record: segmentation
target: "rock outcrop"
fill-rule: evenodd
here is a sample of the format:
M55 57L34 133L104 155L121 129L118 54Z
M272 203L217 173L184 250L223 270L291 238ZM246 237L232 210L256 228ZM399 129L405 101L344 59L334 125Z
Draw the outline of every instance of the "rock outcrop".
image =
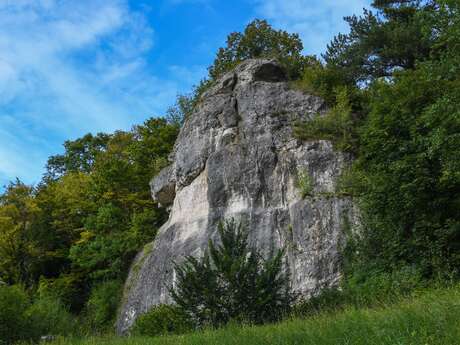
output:
M216 225L220 220L231 217L243 222L249 227L251 243L266 252L274 246L286 248L293 289L307 296L317 293L322 288L336 285L340 277L339 265L340 261L339 248L343 238L344 219L349 216L352 209L351 200L335 195L336 181L347 159L342 153L335 151L329 141L301 142L293 137L292 126L298 121L304 121L325 112L325 104L320 98L292 89L286 79L284 71L274 60L250 60L241 64L233 71L227 74L205 93L196 109L185 122L175 145L171 165L163 170L151 183L152 197L163 205L171 207L169 220L161 228L155 240L138 255L126 283L124 299L117 325L118 333L125 333L133 323L137 316L157 304L171 302L168 290L174 279L173 261L178 262L186 255L201 255L206 247L209 239L216 237ZM311 183L311 194L303 199L299 186L299 176L308 176Z

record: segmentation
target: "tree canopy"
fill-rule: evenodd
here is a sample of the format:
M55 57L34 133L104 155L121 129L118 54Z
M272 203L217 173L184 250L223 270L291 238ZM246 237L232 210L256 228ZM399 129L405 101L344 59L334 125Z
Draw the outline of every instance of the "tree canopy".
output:
M241 224L232 219L219 224L218 228L219 238L217 244L210 240L207 251L201 259L190 256L186 258L184 263L175 267L177 281L171 290L171 294L176 304L190 319L197 327L210 326L220 326L232 321L249 322L258 324L266 322L279 320L288 312L294 299L294 295L290 291L290 280L289 273L283 268L283 251L279 250L265 260L259 250L249 247L247 229Z

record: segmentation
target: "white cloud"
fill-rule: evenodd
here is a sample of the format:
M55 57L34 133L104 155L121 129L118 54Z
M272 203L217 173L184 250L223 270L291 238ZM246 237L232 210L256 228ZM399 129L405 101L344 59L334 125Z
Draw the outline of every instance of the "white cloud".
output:
M347 24L341 19L345 16L353 14L361 14L364 7L369 7L370 0L254 0L256 7L256 14L262 18L268 19L275 27L284 29L291 32L299 33L303 41L305 53L310 54L319 54L325 51L326 46L337 32L347 32Z
M88 131L112 131L116 129L126 129L148 116L160 113L174 98L179 88L179 80L161 80L153 74L152 67L146 63L146 56L154 45L154 33L143 14L132 10L125 0L0 0L0 178L6 176L11 179L18 176L29 182L38 182L48 155L56 153L57 142L74 138Z

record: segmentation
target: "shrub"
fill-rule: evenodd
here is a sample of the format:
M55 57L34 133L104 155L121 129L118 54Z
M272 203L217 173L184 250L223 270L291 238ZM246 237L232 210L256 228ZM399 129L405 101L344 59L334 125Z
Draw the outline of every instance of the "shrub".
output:
M86 315L88 324L91 329L96 329L101 330L105 328L110 327L115 318L119 301L121 297L122 285L120 281L106 281L93 288L86 306Z
M248 233L245 227L232 220L219 224L218 229L220 244L209 242L208 250L200 260L193 257L187 257L184 263L175 267L177 279L176 286L170 291L175 302L193 322L196 326L200 327L209 325L215 327L223 325L230 321L247 322L258 324L279 320L289 310L294 298L289 289L289 275L283 271L283 251L279 251L264 260L259 252L248 247Z
M294 135L301 140L328 140L332 141L338 150L349 151L353 149L355 145L356 137L352 115L352 108L348 96L347 88L343 87L335 88L336 100L336 104L324 115L319 115L304 123L297 124L294 128Z
M405 266L390 272L374 270L360 271L356 270L342 282L340 287L327 288L323 290L317 295L298 303L293 309L293 316L309 316L325 312L332 312L343 308L347 306L358 308L385 305L399 302L403 298L409 296L420 289L426 288L429 283L423 279L420 271L412 267Z
M140 316L133 327L131 332L133 335L152 336L171 334L181 334L192 330L192 325L185 314L177 306L169 305L159 305L154 307L148 312Z
M324 99L328 105L333 106L336 102L336 96L335 89L338 87L342 87L349 84L340 69L323 65L318 59L310 59L309 64L304 69L301 78L292 82L292 86L297 89L307 93L316 95Z
M0 345L11 344L14 342L27 339L29 330L27 319L25 313L29 305L29 298L22 288L18 286L12 286L0 285Z
M26 292L20 286L0 286L0 344L12 344L18 341L37 341L43 335L67 335L71 334L75 331L76 327L75 319L58 299L49 295L38 296L32 304Z
M293 317L309 317L318 314L328 312L333 312L342 308L346 303L345 297L341 289L335 288L324 288L318 295L312 296L308 298L300 300L294 307L293 305L292 314Z
M300 170L298 173L297 179L297 183L299 190L300 188L301 196L302 198L306 198L307 196L311 196L313 191L313 186L311 178L307 170Z
M47 279L42 277L40 278L37 293L40 296L51 296L61 301L64 305L69 306L71 311L80 312L88 295L82 291L84 291L84 278L80 272L75 274L62 274L56 278Z
M409 295L417 289L425 286L427 282L423 280L421 272L415 267L405 266L389 272L375 270L361 271L356 270L345 282L343 288L343 292L349 302L357 307L379 304L393 303L404 297Z
M50 295L38 297L26 311L26 315L28 322L30 325L31 338L37 340L44 335L67 335L74 334L77 328L76 320L59 299Z

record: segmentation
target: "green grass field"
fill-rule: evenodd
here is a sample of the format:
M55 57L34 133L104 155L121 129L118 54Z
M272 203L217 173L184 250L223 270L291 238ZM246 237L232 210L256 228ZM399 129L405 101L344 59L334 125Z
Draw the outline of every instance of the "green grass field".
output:
M123 345L245 345L265 344L294 345L306 344L317 345L371 345L375 344L402 345L430 345L437 344L441 345L460 344L460 285L454 288L426 291L400 303L373 309L348 309L334 313L324 314L307 319L294 319L271 325L254 327L243 327L234 325L218 330L211 330L178 336L168 336L152 338L139 338L135 337L127 338L107 337L80 339L59 339L52 345L103 345L108 344Z

